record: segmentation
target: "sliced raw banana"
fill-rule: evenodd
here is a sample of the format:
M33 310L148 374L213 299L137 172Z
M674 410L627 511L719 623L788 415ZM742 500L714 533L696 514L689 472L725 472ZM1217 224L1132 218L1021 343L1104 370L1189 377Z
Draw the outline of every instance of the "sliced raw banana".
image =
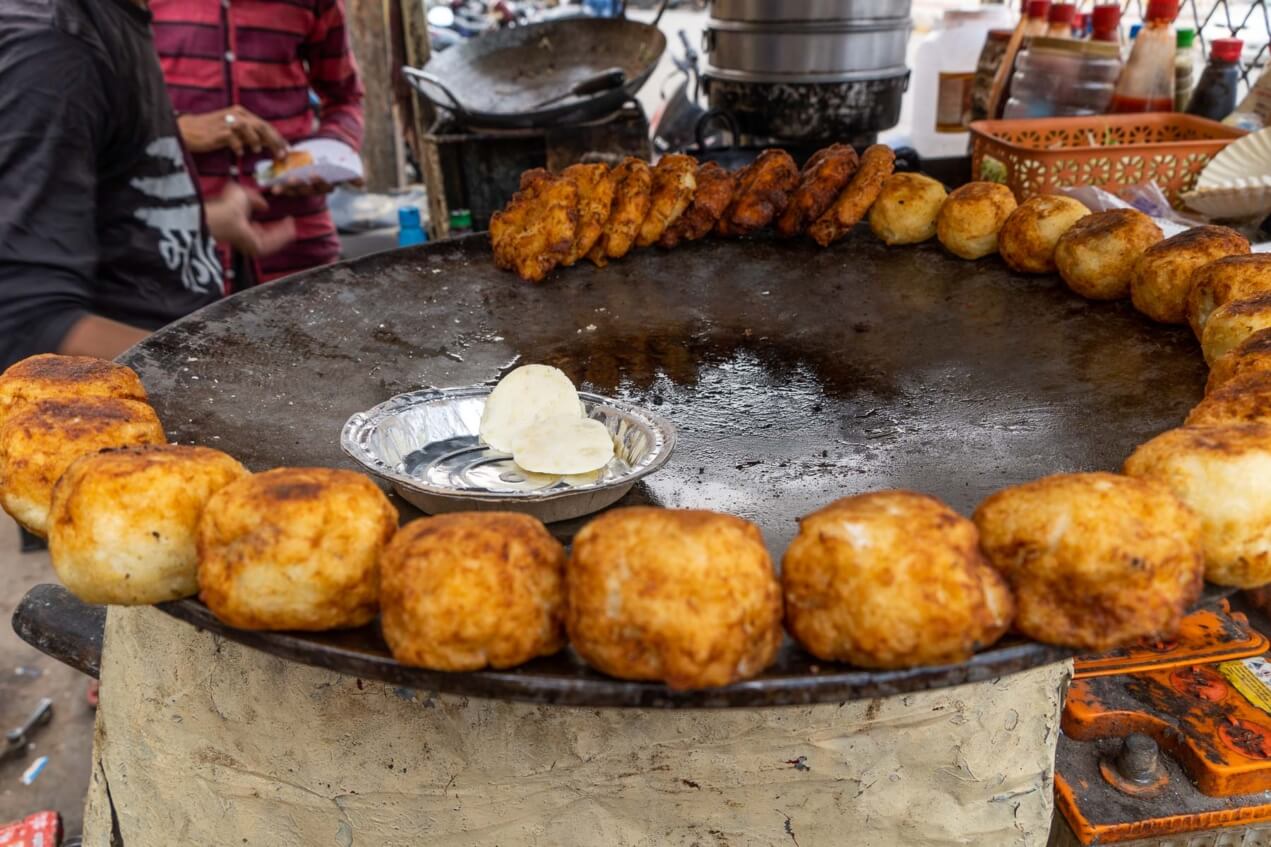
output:
M566 416L581 419L584 412L575 387L562 370L549 366L533 364L517 368L502 379L487 398L478 432L483 442L498 451L510 453L520 432L536 422L549 418Z
M513 447L513 461L525 470L537 473L569 475L583 474L603 468L614 456L614 442L605 424L593 419L564 415L538 421L520 432Z

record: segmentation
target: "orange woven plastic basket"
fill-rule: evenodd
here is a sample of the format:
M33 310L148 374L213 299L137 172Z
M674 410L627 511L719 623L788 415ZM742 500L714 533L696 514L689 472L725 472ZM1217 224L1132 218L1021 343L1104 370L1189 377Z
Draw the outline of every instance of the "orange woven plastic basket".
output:
M1098 186L1115 193L1122 188L1151 181L1157 183L1176 207L1180 204L1179 195L1192 187L1210 158L1245 132L1208 119L1179 113L1150 113L1146 114L980 121L969 125L973 140L972 179L1007 183L1019 201L1067 187L1086 185Z

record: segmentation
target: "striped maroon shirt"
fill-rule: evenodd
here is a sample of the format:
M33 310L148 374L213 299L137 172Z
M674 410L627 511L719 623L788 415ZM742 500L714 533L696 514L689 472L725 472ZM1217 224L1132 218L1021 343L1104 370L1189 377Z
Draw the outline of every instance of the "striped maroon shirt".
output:
M347 38L342 0L150 0L154 38L173 104L178 113L206 113L238 105L268 121L291 143L315 137L337 139L360 151L363 129L362 103L363 91ZM256 218L266 222L294 216L298 239L280 252L258 260L257 278L267 280L338 259L339 241L324 197L267 197L271 207ZM204 196L217 196L230 178L254 188L254 168L261 155L236 157L229 149L194 155ZM316 121L310 106L311 88L321 101ZM227 291L234 290L231 274L227 273Z

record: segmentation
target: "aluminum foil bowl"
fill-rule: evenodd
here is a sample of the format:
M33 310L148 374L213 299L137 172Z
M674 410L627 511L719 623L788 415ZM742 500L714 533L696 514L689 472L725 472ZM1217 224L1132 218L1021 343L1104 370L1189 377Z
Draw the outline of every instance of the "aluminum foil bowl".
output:
M401 496L428 514L458 511L516 511L532 515L547 523L571 519L598 511L620 500L639 479L659 469L669 459L676 440L674 426L666 419L621 401L579 392L587 416L605 424L614 440L615 456L606 467L592 474L565 477L527 473L514 464L510 456L479 443L478 427L491 386L425 389L399 395L367 411L352 415L341 434L341 448L370 472L390 482Z

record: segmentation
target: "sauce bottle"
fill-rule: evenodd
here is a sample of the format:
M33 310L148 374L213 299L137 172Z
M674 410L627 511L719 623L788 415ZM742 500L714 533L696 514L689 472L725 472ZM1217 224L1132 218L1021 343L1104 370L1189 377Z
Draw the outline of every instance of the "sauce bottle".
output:
M1197 49L1194 45L1197 31L1190 28L1178 28L1176 38L1174 111L1185 111L1196 80L1196 69L1201 62L1197 60Z
M1121 15L1121 9L1118 4L1096 5L1092 11L1092 40L1096 41L1122 44L1122 35L1120 27Z
M1150 0L1143 25L1136 38L1128 61L1120 77L1109 108L1110 113L1168 112L1173 110L1174 98L1176 35L1172 24L1178 12L1179 0Z
M1076 5L1071 3L1053 3L1050 8L1048 14L1048 25L1046 36L1056 38L1073 38L1073 24L1076 13Z
M1235 110L1237 88L1240 78L1239 62L1244 44L1240 39L1226 38L1212 41L1211 57L1203 72L1186 108L1187 113L1221 121Z
M1050 0L1029 0L1027 8L1027 15L1023 25L1023 37L1045 36L1049 28L1048 17L1050 6Z

